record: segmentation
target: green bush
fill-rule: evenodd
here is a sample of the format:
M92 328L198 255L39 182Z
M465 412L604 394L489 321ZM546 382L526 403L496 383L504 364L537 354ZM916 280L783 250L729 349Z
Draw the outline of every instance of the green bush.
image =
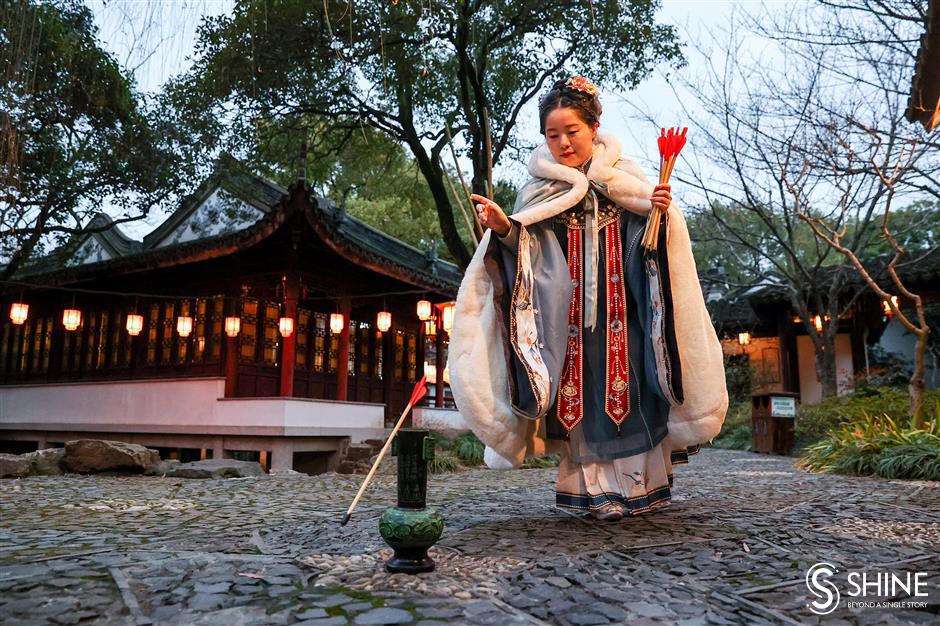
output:
M810 471L862 475L873 475L889 478L940 480L940 419L933 419L924 430L914 429L908 418L897 420L886 414L875 416L865 413L860 417L843 422L832 430L821 440L809 445L804 449L798 466ZM934 406L935 414L940 412L940 401Z
M451 473L459 471L464 467L459 458L450 452L442 452L436 451L434 459L428 462L428 472L431 474L438 474Z
M910 402L907 389L898 387L873 387L861 386L852 394L830 397L810 405L799 406L795 427L795 438L794 447L798 450L825 438L828 432L839 427L843 424L861 419L863 415L887 415L893 420L907 421ZM940 418L936 409L940 404L940 390L932 390L925 393L925 409L928 421Z
M473 432L460 434L453 442L453 449L456 455L465 465L474 466L482 464L484 455L485 445L477 437Z

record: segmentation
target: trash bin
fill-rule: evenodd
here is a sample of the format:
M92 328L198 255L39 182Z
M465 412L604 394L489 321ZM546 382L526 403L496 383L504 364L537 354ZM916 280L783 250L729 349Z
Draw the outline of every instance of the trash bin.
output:
M794 424L796 416L796 405L799 394L791 392L773 392L752 395L752 451L762 453L770 453L788 455L792 449L794 436Z

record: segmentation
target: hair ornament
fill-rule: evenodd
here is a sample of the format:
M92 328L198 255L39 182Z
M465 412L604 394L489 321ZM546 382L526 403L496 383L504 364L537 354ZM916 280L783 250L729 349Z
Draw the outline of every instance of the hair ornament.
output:
M583 76L569 77L565 83L569 88L587 93L595 97L599 96L600 92L596 85L593 84L590 80Z

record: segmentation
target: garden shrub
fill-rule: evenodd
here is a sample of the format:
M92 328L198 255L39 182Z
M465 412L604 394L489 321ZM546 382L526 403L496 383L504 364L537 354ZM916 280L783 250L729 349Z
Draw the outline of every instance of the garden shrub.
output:
M897 420L887 414L875 415L864 413L859 417L844 421L830 431L824 438L805 447L797 465L810 471L862 475L873 475L889 478L940 480L940 420L936 416L940 411L940 400L933 407L934 418L923 430L914 428L907 417Z

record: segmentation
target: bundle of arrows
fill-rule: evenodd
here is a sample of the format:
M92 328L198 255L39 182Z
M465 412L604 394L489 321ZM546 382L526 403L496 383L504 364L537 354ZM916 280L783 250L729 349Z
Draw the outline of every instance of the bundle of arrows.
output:
M679 154L686 142L687 127L681 129L677 128L661 129L661 134L658 138L658 145L660 156L660 167L659 184L668 184L674 166ZM649 216L642 241L643 247L650 251L656 251L659 237L659 232L662 215L662 211L654 207Z

